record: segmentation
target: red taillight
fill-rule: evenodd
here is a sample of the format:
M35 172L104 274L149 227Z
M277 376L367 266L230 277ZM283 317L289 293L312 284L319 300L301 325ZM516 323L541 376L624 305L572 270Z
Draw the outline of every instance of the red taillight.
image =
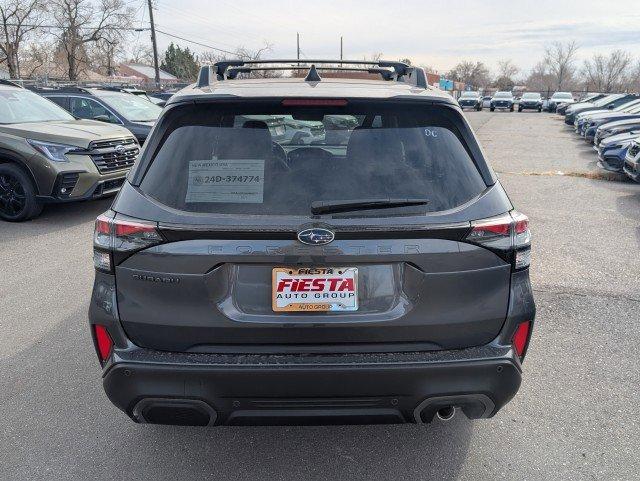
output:
M150 235L155 236L157 233L155 227L156 225L143 223L126 221L119 221L117 220L113 222L114 230L114 234L117 236L122 236L141 235L146 236Z
M157 230L155 223L124 218L111 218L104 214L97 217L94 234L94 261L96 269L107 272L112 272L111 257L112 252L131 252L162 243L163 239Z
M111 219L103 214L96 219L95 226L95 234L105 234L110 235L110 225Z
M105 327L97 324L93 325L96 347L99 357L101 362L105 362L109 358L113 346L113 342Z
M487 247L500 255L507 260L513 259L513 265L516 270L528 267L530 262L530 249L531 239L528 216L514 210L507 214L491 218L472 222L472 228L466 239L469 242Z
M285 99L281 102L283 106L346 106L349 102L345 99Z
M531 321L527 321L520 324L517 329L513 337L512 343L514 347L516 353L518 357L522 357L524 353L526 348L531 326Z

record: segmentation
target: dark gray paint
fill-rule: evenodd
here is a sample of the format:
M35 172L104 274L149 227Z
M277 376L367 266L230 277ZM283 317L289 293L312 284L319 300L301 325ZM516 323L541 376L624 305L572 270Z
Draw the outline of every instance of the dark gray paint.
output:
M117 268L118 306L124 329L136 344L156 349L184 351L204 345L237 344L302 344L376 342L425 342L437 348L459 348L487 343L497 336L506 316L511 266L486 249L449 240L433 239L404 239L370 240L337 240L327 246L303 246L296 241L197 240L169 243L141 251L128 259ZM273 312L271 306L271 269L278 266L357 266L359 268L359 308L357 312L298 314Z

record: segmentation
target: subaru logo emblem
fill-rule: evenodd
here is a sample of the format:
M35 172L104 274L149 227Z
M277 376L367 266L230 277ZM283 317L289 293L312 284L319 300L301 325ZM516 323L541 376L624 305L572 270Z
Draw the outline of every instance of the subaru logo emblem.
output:
M322 228L310 228L300 231L297 236L297 237L300 242L304 244L311 245L324 245L329 243L333 241L335 237L334 233L332 231Z

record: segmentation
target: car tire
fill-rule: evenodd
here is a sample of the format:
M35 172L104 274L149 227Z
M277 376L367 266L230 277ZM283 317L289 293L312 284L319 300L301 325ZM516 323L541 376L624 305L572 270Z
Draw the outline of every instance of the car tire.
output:
M495 108L494 107L490 107L490 111L493 112L495 111Z
M540 107L538 107L538 112L541 113L542 112L542 108Z
M518 112L522 112L524 110L522 108L518 108Z
M29 176L19 166L9 163L0 164L0 219L11 222L20 222L28 220L38 216L43 211L43 205L37 201L35 187Z
M510 112L514 112L514 107L513 104L510 108Z

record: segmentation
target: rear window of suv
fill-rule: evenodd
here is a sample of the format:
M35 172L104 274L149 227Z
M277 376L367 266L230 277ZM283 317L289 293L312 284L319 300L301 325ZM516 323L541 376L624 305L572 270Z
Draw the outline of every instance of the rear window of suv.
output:
M463 137L450 117L457 114L444 108L387 102L350 102L347 106L285 107L280 104L251 102L180 107L168 120L169 125L140 185L142 191L155 200L174 209L201 213L251 215L289 215L310 216L312 202L355 201L365 199L426 199L426 205L413 205L357 212L358 216L418 215L455 208L477 197L487 187L473 160Z

